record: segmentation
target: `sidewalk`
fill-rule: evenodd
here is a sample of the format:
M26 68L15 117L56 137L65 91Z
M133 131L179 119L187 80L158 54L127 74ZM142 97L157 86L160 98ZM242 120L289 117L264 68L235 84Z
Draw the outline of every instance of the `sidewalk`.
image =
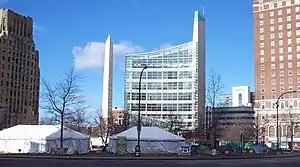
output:
M104 157L98 156L100 157L92 156L72 156L64 155L60 156L54 155L22 155L4 154L0 155L0 159L18 159L16 158L25 159L56 159L77 160L214 160L235 159L252 159L273 158L280 158L295 157L300 156L300 154L298 153L287 153L289 154L269 155L257 155L257 154L250 156L246 155L234 156L204 156L174 156L166 157L168 156L147 157L142 157L122 156L116 156Z

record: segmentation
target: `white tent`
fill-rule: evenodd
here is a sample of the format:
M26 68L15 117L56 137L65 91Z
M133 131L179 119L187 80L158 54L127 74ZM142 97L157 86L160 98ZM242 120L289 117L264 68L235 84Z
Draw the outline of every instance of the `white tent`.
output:
M45 153L59 150L60 146L60 125L19 125L0 131L0 152L7 153ZM87 153L89 149L89 136L84 135L78 132L72 130L68 128L64 128L63 135L64 140L63 147L66 153L70 154L79 153L79 154L83 153Z
M149 154L158 153L180 153L182 148L180 147L185 144L185 139L179 136L173 134L160 128L156 127L142 127L141 130L140 143L141 149L141 153L151 153ZM133 127L116 135L109 137L109 148L110 152L116 153L118 148L117 143L118 143L117 138L120 137L126 137L126 151L129 153L134 153L135 151L135 147L137 144L137 127Z

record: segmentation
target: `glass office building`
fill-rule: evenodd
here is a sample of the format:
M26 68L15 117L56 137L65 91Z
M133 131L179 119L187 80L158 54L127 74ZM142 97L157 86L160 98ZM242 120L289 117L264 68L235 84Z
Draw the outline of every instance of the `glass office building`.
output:
M141 115L161 120L168 120L173 122L175 126L179 126L185 129L194 129L196 126L201 124L205 118L205 96L205 19L197 10L195 14L193 36L193 40L190 42L164 49L150 52L126 55L125 62L125 106L127 111L132 114L137 114L139 109L138 101L139 99L139 80L142 69L146 66L149 67L144 72L142 76L141 93Z

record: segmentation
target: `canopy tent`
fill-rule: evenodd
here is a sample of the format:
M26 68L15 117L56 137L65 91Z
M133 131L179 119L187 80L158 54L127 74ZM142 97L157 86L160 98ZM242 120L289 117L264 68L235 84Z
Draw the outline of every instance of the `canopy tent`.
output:
M9 153L43 153L50 152L55 150L59 150L60 146L60 125L19 125L0 131L0 152ZM84 135L68 128L64 127L63 134L63 147L66 153L70 154L79 153L87 153L89 149L89 136Z
M156 127L142 127L141 130L140 140L141 152L144 153L180 153L182 148L180 147L185 144L185 139L179 136L175 135L160 128ZM118 138L123 137L124 137L126 141L124 146L127 153L134 153L135 151L135 147L137 144L137 128L136 126L131 128L116 135L109 137L109 148L110 152L117 153L118 151Z

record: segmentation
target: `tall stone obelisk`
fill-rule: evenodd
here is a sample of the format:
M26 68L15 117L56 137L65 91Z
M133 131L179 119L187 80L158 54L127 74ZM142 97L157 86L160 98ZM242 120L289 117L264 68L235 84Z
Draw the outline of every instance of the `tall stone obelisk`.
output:
M109 34L105 43L105 54L104 61L103 80L102 99L102 118L106 121L108 117L112 114L112 90L113 66L113 46L111 38L111 37Z

